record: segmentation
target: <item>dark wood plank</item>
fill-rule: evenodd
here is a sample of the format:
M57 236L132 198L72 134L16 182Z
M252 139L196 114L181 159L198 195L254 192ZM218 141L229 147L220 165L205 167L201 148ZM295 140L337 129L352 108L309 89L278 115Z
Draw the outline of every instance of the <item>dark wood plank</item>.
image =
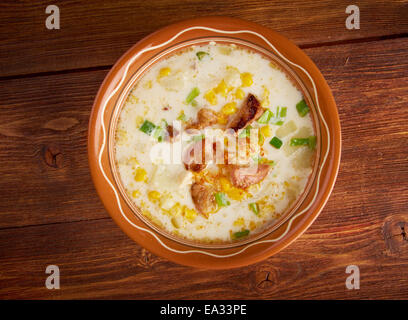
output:
M384 238L382 223L379 219L363 227L359 222L347 225L340 217L347 208L332 208L336 200L332 199L331 204L309 231L284 251L261 263L240 269L216 271L202 270L180 266L152 255L128 239L110 219L21 228L0 231L0 298L73 299L131 298L146 299L240 299L299 299L408 298L408 243L395 233L395 243L403 252L398 253L387 250L388 242ZM61 277L61 290L49 290L45 288L46 266L59 265ZM351 264L359 266L361 274L360 290L346 290L346 267Z
M276 30L294 41L299 45L308 46L318 43L394 35L408 32L408 5L407 1L365 0L357 1L361 14L361 29L350 31L345 28L346 7L353 3L347 0L307 1L223 0L208 1L202 0L171 0L131 1L127 0L107 1L103 0L91 1L65 1L57 3L61 13L61 30L48 30L45 26L45 8L51 3L47 1L13 1L7 0L0 3L0 37L1 41L0 60L0 76L8 76L22 74L111 65L131 46L143 37L164 26L184 19L212 15L223 15L241 18L256 22Z
M343 137L343 154L339 177L330 200L320 216L306 234L278 255L256 265L230 271L206 271L179 266L154 256L142 249L123 234L106 215L90 183L86 160L86 123L93 97L105 71L77 73L4 81L0 85L0 177L0 219L1 223L0 238L0 298L279 298L311 298L315 299L338 298L408 298L408 207L407 203L408 193L408 62L406 58L408 43L407 38L394 40L307 49L308 53L321 69L332 89L339 108ZM48 264L57 264L61 269L61 291L50 291L44 288L45 269ZM345 268L352 264L359 265L361 273L361 289L353 291L345 289ZM46 165L40 149L52 142L62 151L62 160L55 159L56 168Z
M107 71L97 71L65 74L56 76L50 76L2 81L0 85L0 200L0 227L17 226L108 217L97 196L90 177L87 155L87 127L94 97Z

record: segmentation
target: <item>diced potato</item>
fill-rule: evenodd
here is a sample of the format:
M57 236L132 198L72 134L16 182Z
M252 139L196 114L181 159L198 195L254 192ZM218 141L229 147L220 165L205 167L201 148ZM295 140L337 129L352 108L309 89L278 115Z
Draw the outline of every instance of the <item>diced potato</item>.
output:
M226 69L226 73L224 77L224 80L227 86L232 87L237 87L241 85L240 73L238 69L234 67L230 66L227 66ZM240 99L244 98L242 97L243 98L238 98ZM241 88L240 91L242 91Z
M279 127L276 132L277 137L282 138L283 138L292 133L296 131L297 127L294 121L292 120L287 122L283 125L284 126Z
M295 158L292 160L292 164L294 168L299 170L303 169L310 168L312 164L314 152L309 148L300 148L299 152L297 153Z
M230 55L232 51L232 48L228 46L219 46L218 49L219 53L220 53L224 55Z
M166 194L160 198L160 205L163 210L169 211L175 204L175 202L171 196L172 195Z

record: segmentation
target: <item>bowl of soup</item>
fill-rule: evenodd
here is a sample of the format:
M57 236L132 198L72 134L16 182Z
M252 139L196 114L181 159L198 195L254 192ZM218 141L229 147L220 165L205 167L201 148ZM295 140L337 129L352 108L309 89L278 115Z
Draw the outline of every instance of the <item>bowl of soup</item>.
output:
M131 238L150 251L180 264L209 268L231 268L255 263L281 250L305 231L321 211L329 196L336 178L340 159L340 127L336 106L328 85L314 63L290 41L269 29L243 20L221 17L213 17L184 21L164 28L140 41L119 59L106 77L96 97L90 120L88 146L91 174L99 195L112 218Z

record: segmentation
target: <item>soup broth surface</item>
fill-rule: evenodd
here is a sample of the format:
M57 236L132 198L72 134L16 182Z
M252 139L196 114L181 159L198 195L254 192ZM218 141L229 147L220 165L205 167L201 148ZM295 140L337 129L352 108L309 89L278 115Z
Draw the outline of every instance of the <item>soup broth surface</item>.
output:
M222 243L238 241L261 232L279 218L302 195L312 170L315 154L316 137L309 109L303 99L302 94L283 72L266 57L254 51L239 46L216 43L186 48L154 64L136 83L120 112L115 134L115 161L120 179L129 197L145 216L158 227L178 237L205 243Z

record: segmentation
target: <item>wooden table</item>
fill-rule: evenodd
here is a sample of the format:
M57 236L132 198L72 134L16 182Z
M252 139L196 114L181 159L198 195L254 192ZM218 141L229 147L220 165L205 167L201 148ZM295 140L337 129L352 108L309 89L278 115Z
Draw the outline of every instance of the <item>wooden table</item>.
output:
M180 0L128 1L26 1L1 1L0 9L0 298L76 299L81 298L202 299L304 299L408 298L408 2L366 0L286 1L248 0L226 1ZM87 125L94 97L110 66L135 42L159 28L182 19L215 14L244 18L274 29L294 41L310 56L320 69L331 87L339 109L343 138L342 162L336 186L326 207L310 229L287 249L263 262L240 269L220 271L199 270L174 264L151 254L130 240L113 222L97 197L90 176L87 161ZM45 8L50 4L58 4L61 16L61 30L47 30ZM58 265L61 273L61 289L49 290L44 286L47 265ZM345 29L346 6L357 3L361 14L359 31ZM347 265L358 265L361 275L360 290L348 290L345 285Z

